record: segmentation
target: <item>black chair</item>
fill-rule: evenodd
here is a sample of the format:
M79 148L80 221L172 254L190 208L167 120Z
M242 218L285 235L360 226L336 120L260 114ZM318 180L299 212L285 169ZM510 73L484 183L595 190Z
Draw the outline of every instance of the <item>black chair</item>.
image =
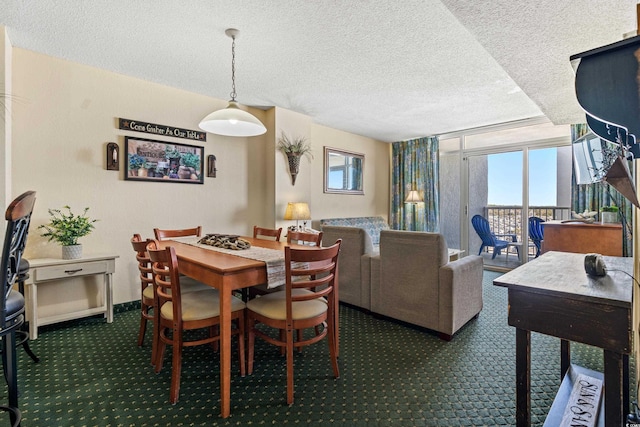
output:
M5 216L7 224L0 269L2 273L2 292L0 292L0 338L2 338L2 358L4 375L8 386L8 406L0 407L1 410L9 412L12 425L19 425L21 416L18 407L17 357L16 352L16 333L24 323L25 301L23 296L19 291L12 289L19 275L20 263L25 247L33 208L35 201L35 192L28 191L16 198L7 208Z

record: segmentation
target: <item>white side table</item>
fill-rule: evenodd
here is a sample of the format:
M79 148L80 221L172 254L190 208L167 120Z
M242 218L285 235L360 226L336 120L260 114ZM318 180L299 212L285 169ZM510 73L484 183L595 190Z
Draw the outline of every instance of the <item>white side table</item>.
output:
M88 255L79 259L67 260L50 258L34 259L29 259L30 268L29 277L25 282L26 304L26 311L29 324L29 333L31 341L37 339L37 330L39 325L45 325L104 313L108 323L113 323L113 296L112 275L115 270L115 260L118 255ZM45 317L38 317L38 287L54 281L62 281L69 278L86 276L88 275L104 275L104 283L103 306L86 309Z
M461 255L466 251L459 249L455 249L449 248L448 251L449 258L450 262L453 261L460 259Z

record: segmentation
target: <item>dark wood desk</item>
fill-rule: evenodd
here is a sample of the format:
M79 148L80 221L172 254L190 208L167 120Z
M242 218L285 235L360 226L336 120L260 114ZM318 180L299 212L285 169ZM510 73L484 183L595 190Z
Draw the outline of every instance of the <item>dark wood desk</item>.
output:
M220 386L221 416L226 419L230 414L231 351L231 299L232 291L268 282L265 262L227 254L175 241L168 240L159 242L161 248L173 246L176 252L180 273L220 290ZM243 237L254 246L283 250L287 243ZM338 294L336 294L336 307L337 309ZM293 248L301 245L291 244ZM336 309L336 326L338 315ZM339 329L337 325L336 335Z
M557 251L581 253L599 253L603 255L614 256L623 256L623 233L621 224L604 224L596 223L590 224L570 222L568 223L563 223L559 221L548 221L542 223L544 238L542 242L541 252Z
M597 278L586 275L584 271L584 254L557 252L548 252L536 259L517 268L494 280L494 285L507 287L509 303L508 323L516 328L516 422L519 427L531 425L530 397L531 331L542 333L561 338L561 378L570 367L570 341L579 342L602 348L604 352L604 422L606 426L623 426L629 409L629 381L628 358L631 351L632 333L632 302L633 280L625 272L633 274L633 258L604 257L608 268L607 276Z

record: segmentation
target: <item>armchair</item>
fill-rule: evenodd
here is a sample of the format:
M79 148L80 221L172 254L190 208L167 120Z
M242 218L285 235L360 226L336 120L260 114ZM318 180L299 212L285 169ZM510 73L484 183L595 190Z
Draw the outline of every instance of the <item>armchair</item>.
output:
M483 307L482 290L483 262L481 257L473 255L449 262L448 248L444 236L438 233L383 230L380 236L380 255L371 258L371 312L427 328L438 332L440 337L449 341L455 333L470 320L479 314Z

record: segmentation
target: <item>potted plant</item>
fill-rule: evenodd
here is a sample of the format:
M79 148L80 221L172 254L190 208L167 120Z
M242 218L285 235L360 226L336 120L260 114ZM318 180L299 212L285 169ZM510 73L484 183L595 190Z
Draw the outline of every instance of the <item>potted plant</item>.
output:
M129 157L129 170L132 175L137 176L138 176L139 170L139 169L143 167L145 161L144 157L141 156L137 154L131 154Z
M297 137L289 138L283 131L278 141L277 148L285 154L288 159L289 169L292 179L292 185L295 185L296 178L299 171L300 158L304 155L309 158L313 158L311 145L307 142L306 137Z
M55 241L62 245L62 259L74 259L81 258L82 254L82 245L78 243L78 239L89 234L94 228L94 224L98 219L90 219L87 215L88 207L85 208L82 214L78 215L74 214L69 206L64 206L65 211L58 209L47 209L51 218L48 224L41 225L37 228L45 230L41 235L48 238L49 241Z
M601 219L601 224L610 223L618 223L618 214L619 208L616 206L603 206L600 213Z

